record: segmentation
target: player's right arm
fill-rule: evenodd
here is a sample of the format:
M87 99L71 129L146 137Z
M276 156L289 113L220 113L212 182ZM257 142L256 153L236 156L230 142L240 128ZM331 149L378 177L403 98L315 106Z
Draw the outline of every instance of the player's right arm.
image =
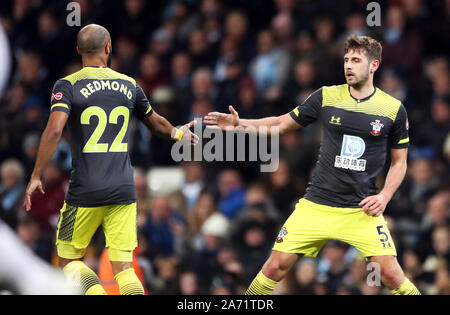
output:
M42 135L34 169L27 187L24 205L28 212L31 208L31 196L34 191L37 190L44 194L41 181L41 176L44 169L48 164L52 158L55 152L71 110L73 87L67 80L58 80L55 84L52 92L51 105L50 109L51 113L45 129Z
M209 128L225 130L232 130L236 128L243 128L252 127L259 131L261 127L267 127L268 134L270 134L273 127L276 127L281 135L306 126L314 121L318 118L322 104L322 89L319 89L310 95L302 104L298 106L292 111L286 114L279 116L268 117L259 119L241 119L238 114L232 106L229 106L230 114L215 112L208 113L208 115L204 117L204 121L208 126Z
M43 195L44 193L41 181L41 176L44 169L48 164L52 158L55 152L63 131L63 130L68 118L67 114L61 111L53 111L50 116L46 127L42 135L38 152L35 166L26 190L25 205L27 211L31 210L31 196L34 191L38 189Z

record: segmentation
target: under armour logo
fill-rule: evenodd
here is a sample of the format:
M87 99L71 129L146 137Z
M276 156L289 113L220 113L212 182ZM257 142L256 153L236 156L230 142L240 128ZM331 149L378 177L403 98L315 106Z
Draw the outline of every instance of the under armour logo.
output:
M330 122L329 122L330 124L341 125L341 117L339 117L331 116Z

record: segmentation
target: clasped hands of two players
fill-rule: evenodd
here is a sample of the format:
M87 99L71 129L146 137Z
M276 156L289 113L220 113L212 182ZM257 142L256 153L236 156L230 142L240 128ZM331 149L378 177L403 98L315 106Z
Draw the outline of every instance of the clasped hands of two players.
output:
M217 112L212 112L205 116L203 121L208 125L208 128L226 130L229 128L231 128L239 126L239 116L232 106L229 106L230 114L221 113ZM382 194L378 194L364 198L359 204L362 208L363 212L370 216L377 217L381 215L385 211L387 203L389 202L389 198Z

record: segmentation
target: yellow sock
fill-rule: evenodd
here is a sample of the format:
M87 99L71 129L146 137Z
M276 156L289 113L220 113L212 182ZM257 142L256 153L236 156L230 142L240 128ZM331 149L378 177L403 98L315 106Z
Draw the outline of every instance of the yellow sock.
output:
M102 286L100 285L100 281L97 275L88 267L84 263L80 261L72 261L63 268L64 273L78 286L83 294L88 295L106 295L106 293Z
M144 295L144 290L142 284L136 275L133 268L129 268L119 273L114 277L119 286L121 296L122 295Z
M248 288L246 292L246 295L271 295L275 288L278 282L272 280L267 277L260 271Z
M405 278L404 282L397 288L391 291L393 295L421 295L420 291L416 288L412 282L407 278Z

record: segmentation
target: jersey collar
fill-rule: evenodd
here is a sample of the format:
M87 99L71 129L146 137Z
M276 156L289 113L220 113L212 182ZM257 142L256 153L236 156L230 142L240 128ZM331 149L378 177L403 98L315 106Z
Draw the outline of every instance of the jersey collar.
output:
M374 91L368 96L364 98L360 99L355 98L351 93L350 91L350 87L347 83L347 89L349 94L351 98L355 100L355 101L359 103L364 102L368 100L376 93L377 89L376 85L375 87L374 85Z

